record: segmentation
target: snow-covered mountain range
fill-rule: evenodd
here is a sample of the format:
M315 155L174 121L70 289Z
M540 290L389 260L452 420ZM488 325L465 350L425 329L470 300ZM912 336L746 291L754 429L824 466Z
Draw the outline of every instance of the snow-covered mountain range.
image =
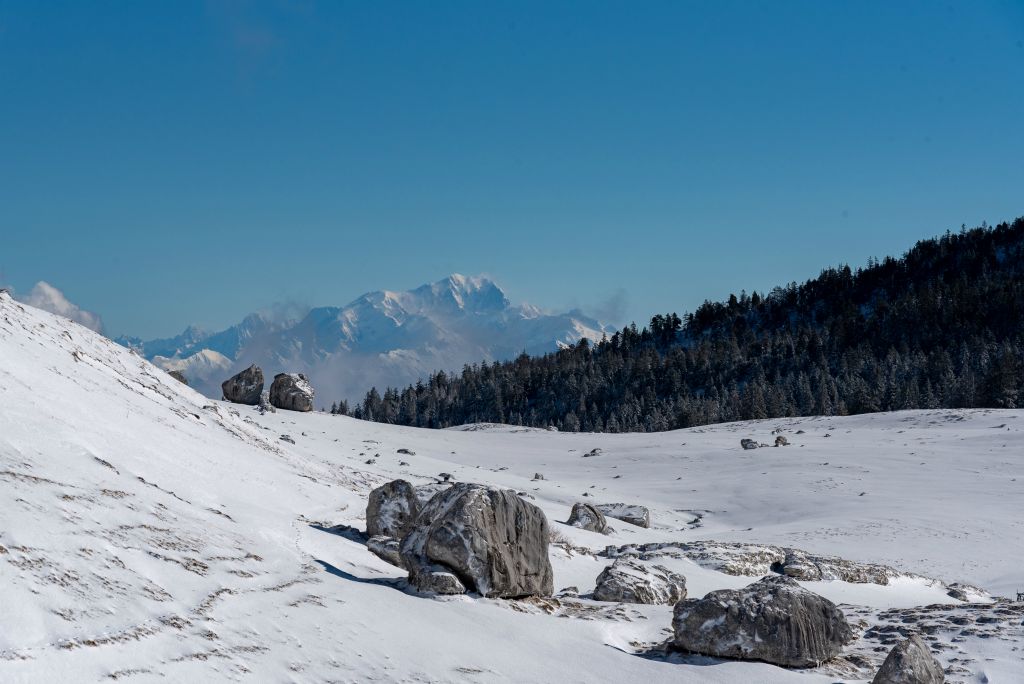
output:
M586 338L598 341L608 328L577 310L555 315L528 304L512 305L502 289L489 278L457 275L404 292L378 291L365 294L344 307L316 307L297 319L283 321L261 314L251 314L238 324L220 332L208 333L191 326L177 337L147 341L136 338L118 338L118 342L134 348L163 369L182 371L192 386L211 397L220 398L220 383L236 371L255 363L269 376L282 371L306 373L317 391L318 406L328 406L337 399L359 400L370 387L405 386L437 370L458 370L468 363L510 359L521 353L545 353Z

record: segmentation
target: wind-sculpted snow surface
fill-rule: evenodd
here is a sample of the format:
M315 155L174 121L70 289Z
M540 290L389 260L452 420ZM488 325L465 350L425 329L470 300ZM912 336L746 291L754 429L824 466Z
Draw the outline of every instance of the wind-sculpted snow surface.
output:
M75 324L0 296L0 682L102 681L469 681L476 682L629 681L721 684L747 681L816 684L870 681L896 642L918 633L954 682L1023 681L1024 604L990 597L1024 591L1024 532L1019 514L1024 411L922 411L843 418L786 419L644 435L581 435L513 428L433 431L402 428L316 413L260 412L257 407L210 401L132 353ZM454 481L493 485L540 509L548 521L566 521L576 501L625 502L650 508L650 528L614 523L608 535L550 522L553 597L493 600L472 594L434 599L408 590L407 571L377 557L367 546L366 511L370 490L395 479L433 488L442 472ZM759 662L690 656L669 649L673 606L591 600L601 570L623 555L685 577L689 597L746 586L764 576L798 571L806 588L838 605L855 629L854 639L830 662L801 673ZM792 443L788 448L742 452L740 436L770 442L776 429Z

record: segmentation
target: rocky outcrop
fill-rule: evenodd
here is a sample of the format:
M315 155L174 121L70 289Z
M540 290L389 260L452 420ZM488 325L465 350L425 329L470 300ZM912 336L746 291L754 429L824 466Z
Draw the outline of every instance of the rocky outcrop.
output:
M553 574L548 555L549 526L543 512L536 506L524 500L513 491L469 483L458 483L431 498L418 515L411 530L400 542L401 560L409 570L411 583L420 590L442 593L438 588L450 589L455 586L445 574L453 575L465 589L489 597L511 598L535 595L548 596L553 592Z
M594 532L605 533L607 530L607 523L604 514L593 505L585 503L579 502L573 505L569 519L566 524Z
M943 684L945 680L943 669L928 647L919 636L914 635L895 645L873 679L871 684Z
M371 536L366 543L367 549L383 560L400 568L404 568L399 551L399 540L395 539L391 537L378 535L379 536Z
M635 556L645 561L656 561L661 558L683 556L706 568L732 575L742 575L758 577L774 572L805 581L824 580L840 580L853 583L871 583L885 585L897 577L922 577L899 571L889 566L857 562L837 557L812 554L798 549L758 544L699 540L690 542L657 542L608 547L600 554L606 557ZM978 597L984 597L985 593L975 588Z
M845 643L852 638L852 631L843 613L830 601L801 587L795 580L780 576L770 576L741 589L711 591L703 599L681 601L675 605L673 624L675 645L682 650L719 657L763 661L789 667L810 667L837 656Z
M620 503L615 503L611 504L600 504L596 505L597 509L606 516L613 518L641 527L648 528L650 525L650 512L648 508L638 505L631 505Z
M304 412L308 412L313 410L314 391L305 375L298 373L282 373L275 376L270 389L270 403L274 406L281 409Z
M176 370L170 370L166 372L171 376L171 377L187 386L189 384L187 379L184 374L180 371Z
M230 402L251 405L258 405L264 385L264 376L261 368L255 365L249 367L222 383L222 391L224 399Z
M745 450L750 450L757 449L759 445L757 441L747 438L743 438L745 439L741 439L741 447Z
M648 565L632 559L623 558L617 560L601 572L597 579L593 596L594 600L646 604L674 604L686 597L686 578L659 565Z

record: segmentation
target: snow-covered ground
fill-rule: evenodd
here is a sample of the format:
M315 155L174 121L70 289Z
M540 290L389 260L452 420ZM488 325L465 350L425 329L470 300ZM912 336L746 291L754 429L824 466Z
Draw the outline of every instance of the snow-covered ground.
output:
M0 681L495 681L804 682L867 681L885 655L893 631L918 626L931 637L951 681L1024 682L1021 605L990 598L1024 592L1024 411L920 411L850 417L772 420L645 435L569 434L503 427L429 431L367 423L321 414L267 413L206 399L127 350L71 322L0 296ZM586 598L617 547L646 545L658 562L686 575L689 596L749 583L768 570L751 561L765 544L891 566L901 574L885 585L834 580L803 583L841 605L862 635L847 648L848 658L808 671L666 653L661 644L670 636L671 607L601 603ZM403 572L370 554L358 536L370 488L397 477L425 483L443 472L460 479L515 488L544 510L560 540L551 547L557 597L549 600L505 601L466 597L430 599L402 591ZM644 504L652 510L649 530L611 519L615 532L605 536L562 525L575 502ZM740 438L771 442L779 429L792 446L743 451ZM953 582L967 584L968 604L946 595Z

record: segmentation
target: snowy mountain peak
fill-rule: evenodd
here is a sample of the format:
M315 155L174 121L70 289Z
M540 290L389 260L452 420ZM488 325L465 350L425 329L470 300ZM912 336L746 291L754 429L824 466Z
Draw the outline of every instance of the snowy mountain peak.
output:
M598 340L607 328L578 311L554 315L529 304L513 305L500 287L488 277L454 274L408 291L379 290L362 295L344 307L328 306L312 308L298 320L281 323L261 314L253 314L223 332L210 334L190 328L177 337L145 343L128 337L122 340L165 369L181 370L197 389L217 399L220 395L220 383L232 373L254 362L270 374L282 371L305 372L326 402L360 397L370 388L410 384L436 370L455 370L468 363L512 358L522 352L545 353L584 339ZM217 353L192 358L206 349Z

